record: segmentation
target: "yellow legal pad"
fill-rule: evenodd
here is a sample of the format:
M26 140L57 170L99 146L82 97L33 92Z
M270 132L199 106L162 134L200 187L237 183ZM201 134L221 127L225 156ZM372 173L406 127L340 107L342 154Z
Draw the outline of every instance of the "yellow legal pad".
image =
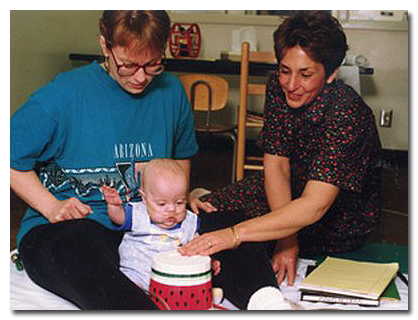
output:
M399 264L395 262L393 263L379 263L356 261L345 259L328 257L299 284L299 290L306 290L320 292L325 292L357 297L361 297L371 299L378 299L388 285L396 274L399 268Z

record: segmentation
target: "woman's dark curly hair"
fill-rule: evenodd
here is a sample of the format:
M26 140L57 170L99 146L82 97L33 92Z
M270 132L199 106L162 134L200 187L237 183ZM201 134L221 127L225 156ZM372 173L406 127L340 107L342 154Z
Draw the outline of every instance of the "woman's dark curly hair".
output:
M331 15L329 11L300 11L293 16L286 19L277 29L273 34L275 54L279 65L284 54L288 49L298 45L308 54L310 58L322 64L325 69L326 79L340 66L344 59L348 48L346 36L338 20Z

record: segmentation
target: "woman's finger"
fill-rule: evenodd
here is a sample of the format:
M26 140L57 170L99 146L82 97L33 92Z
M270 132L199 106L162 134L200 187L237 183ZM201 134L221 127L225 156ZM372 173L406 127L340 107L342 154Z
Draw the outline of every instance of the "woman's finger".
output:
M208 213L216 212L218 211L216 207L215 207L209 202L203 202L202 205L204 209L202 210L204 210Z
M283 281L286 275L286 269L281 266L280 266L277 273L276 274L276 278L278 285L282 285L281 284Z
M76 209L77 213L81 214L83 218L84 217L88 215L88 214L92 213L91 207L82 203L79 201L76 205Z
M217 211L217 207L216 209L210 202L203 202L197 199L196 198L195 202L199 208L203 210L207 213L209 213Z
M199 215L200 214L198 206L196 202L197 201L191 201L190 203L190 207L193 213L197 215Z
M81 201L75 198L69 198L71 199L64 200L59 203L59 206L55 212L54 216L50 217L49 219L51 223L59 222L61 221L75 219L83 218L88 214L92 213L91 207L82 203Z
M296 268L287 268L287 283L289 286L293 286L296 276Z
M180 253L188 256L200 254L201 255L207 255L208 253L208 249L212 249L210 248L213 247L213 243L205 237L201 236L197 236L196 238L179 248Z
M220 251L233 248L234 244L233 235L230 228L226 228L215 231L207 233L197 237L191 241L180 248L179 250L181 254L190 256L191 255L211 255Z

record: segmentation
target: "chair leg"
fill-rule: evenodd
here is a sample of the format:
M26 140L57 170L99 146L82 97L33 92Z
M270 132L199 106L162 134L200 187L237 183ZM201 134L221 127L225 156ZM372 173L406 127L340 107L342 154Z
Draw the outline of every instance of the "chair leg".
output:
M225 132L224 134L230 137L233 143L233 153L232 174L231 183L233 183L235 182L236 174L237 154L237 139L236 134L235 134L231 132Z
M238 148L237 142L237 138L235 134L233 133L232 132L231 137L233 141L234 148L233 155L233 159L232 176L232 182L233 184L236 180L236 176L237 160L237 146Z

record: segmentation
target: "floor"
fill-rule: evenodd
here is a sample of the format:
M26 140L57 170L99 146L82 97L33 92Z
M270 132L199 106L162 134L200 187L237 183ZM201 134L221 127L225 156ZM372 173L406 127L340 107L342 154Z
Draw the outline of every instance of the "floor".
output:
M407 156L397 160L397 154L389 154L388 160L385 163L384 169L382 175L382 184L383 208L379 227L377 232L373 236L372 240L378 242L408 245L408 239L408 161ZM202 187L212 190L227 185L231 182L232 172L232 141L222 137L208 137L198 136L198 140L200 147L200 151L192 160L191 188ZM15 249L16 236L20 221L25 209L25 204L11 190L10 195L11 221L10 219L10 249ZM256 150L250 144L248 150Z

